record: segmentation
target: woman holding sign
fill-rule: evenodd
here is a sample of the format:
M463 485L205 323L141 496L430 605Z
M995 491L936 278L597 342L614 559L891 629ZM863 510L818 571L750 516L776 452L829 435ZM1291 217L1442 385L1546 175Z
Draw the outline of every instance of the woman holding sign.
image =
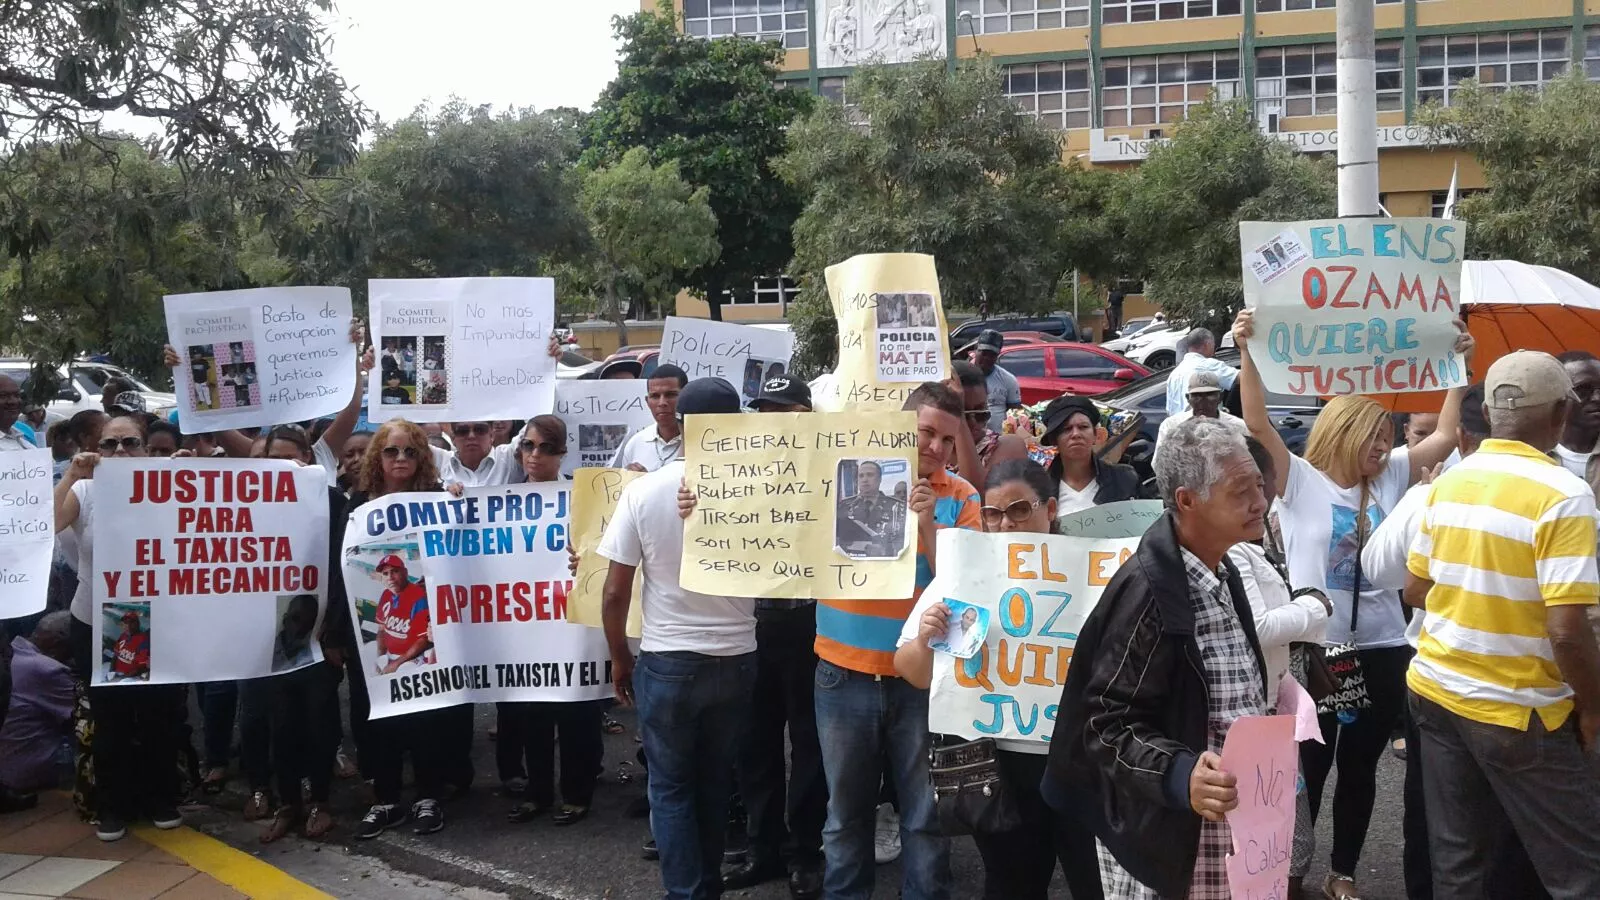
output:
M1343 690L1324 701L1320 722L1324 743L1301 743L1302 767L1313 821L1319 810L1322 791L1331 768L1337 763L1339 772L1333 805L1333 850L1324 894L1335 900L1360 896L1353 881L1374 804L1376 766L1407 703L1406 673L1412 652L1405 638L1406 625L1398 593L1374 589L1361 572L1360 555L1369 536L1412 484L1446 459L1455 448L1464 387L1447 392L1435 433L1412 447L1393 448L1394 430L1388 411L1372 399L1354 395L1334 397L1319 414L1309 436L1304 459L1291 455L1268 415L1262 377L1252 357L1253 310L1244 309L1235 320L1234 335L1241 354L1240 388L1244 417L1251 433L1269 452L1275 479L1269 491L1280 500L1278 508L1291 584L1319 589L1333 602L1326 635L1330 663L1339 656L1365 679L1363 696L1355 697L1355 678L1346 674ZM1458 321L1461 332L1455 351L1470 364L1474 341Z
M160 829L175 829L184 823L175 805L178 795L179 730L185 695L183 685L125 685L92 687L88 693L93 724L92 752L98 838L109 843L125 837L127 821L145 814ZM112 417L102 431L94 452L79 453L55 489L55 526L58 534L71 529L78 542L80 580L71 605L75 675L89 682L100 651L94 645L92 621L99 614L93 601L93 476L104 458L116 461L147 456L145 417L141 414ZM147 632L149 626L130 611L134 625Z
M997 758L1000 772L1015 800L1021 824L1015 831L973 835L985 866L984 900L1046 900L1058 860L1074 900L1103 897L1093 833L1065 817L1056 815L1046 804L1039 787L1046 770L1048 743L998 740ZM1001 461L989 472L981 510L984 528L988 532L1054 534L1058 508L1053 478L1034 461L1023 459ZM924 593L903 627L895 656L895 670L911 684L926 690L931 685L934 653L930 646L950 632L950 608L933 593Z

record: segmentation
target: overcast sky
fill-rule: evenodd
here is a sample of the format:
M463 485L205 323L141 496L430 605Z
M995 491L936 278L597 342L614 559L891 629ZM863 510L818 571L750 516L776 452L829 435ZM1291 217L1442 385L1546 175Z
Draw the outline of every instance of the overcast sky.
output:
M336 0L334 62L359 97L388 122L409 114L419 103L441 104L453 94L471 103L488 103L500 108L529 105L541 110L559 106L589 108L616 72L616 48L611 25L612 16L639 11L639 0Z

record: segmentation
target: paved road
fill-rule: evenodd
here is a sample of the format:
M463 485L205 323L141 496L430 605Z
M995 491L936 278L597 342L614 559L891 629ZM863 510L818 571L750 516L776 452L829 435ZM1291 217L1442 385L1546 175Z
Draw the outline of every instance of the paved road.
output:
M264 858L336 895L356 896L329 882L334 879L400 884L409 872L412 890L393 893L389 897L505 896L543 900L643 900L661 896L656 865L642 860L639 849L648 836L645 820L627 818L624 808L644 790L641 779L619 784L619 772L636 773L631 713L622 710L618 717L631 727L629 733L607 737L606 768L591 816L574 827L558 828L546 821L512 826L503 820L510 803L497 795L492 743L486 737L494 716L492 707L480 707L477 723L478 788L446 806L448 826L443 833L421 839L401 830L371 842L350 842L349 827L365 811L361 785L347 781L336 786L334 803L341 826L334 846L288 845L267 849ZM1401 763L1386 754L1379 773L1378 800L1363 859L1362 895L1370 900L1402 900L1401 859ZM215 811L199 811L195 817L204 829L245 849L262 850L253 840L254 828L237 820L244 796L232 791L220 799ZM981 863L969 838L955 839L953 899L977 898L981 891ZM879 867L876 897L897 897L899 870L894 864ZM764 900L788 898L787 890L779 882L726 896ZM1327 816L1318 831L1322 858L1309 880L1319 891L1329 844ZM1051 898L1070 896L1059 880ZM494 893L470 893L472 887Z

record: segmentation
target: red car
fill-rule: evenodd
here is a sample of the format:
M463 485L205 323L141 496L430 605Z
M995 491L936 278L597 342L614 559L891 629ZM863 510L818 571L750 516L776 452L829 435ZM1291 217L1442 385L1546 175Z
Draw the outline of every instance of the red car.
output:
M1119 355L1092 344L1060 342L1038 342L1004 346L997 363L1018 379L1024 404L1030 405L1066 394L1094 396L1146 376L1150 370Z

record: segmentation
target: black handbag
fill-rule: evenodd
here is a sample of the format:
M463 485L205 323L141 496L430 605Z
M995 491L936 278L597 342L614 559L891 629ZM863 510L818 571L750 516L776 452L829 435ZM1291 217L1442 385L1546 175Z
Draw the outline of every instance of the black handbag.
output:
M1021 820L1010 788L999 769L996 744L993 738L983 738L942 747L936 744L931 747L929 773L941 831L948 836L1001 833L1021 828Z
M1358 616L1363 584L1363 576L1361 558L1367 536L1367 510L1368 490L1364 483L1357 518L1356 532L1357 538L1352 596L1352 607L1348 641L1326 647L1324 651L1325 668L1338 687L1335 691L1318 701L1317 710L1319 714L1340 713L1352 713L1371 707L1371 702L1357 648L1354 642L1357 631Z

